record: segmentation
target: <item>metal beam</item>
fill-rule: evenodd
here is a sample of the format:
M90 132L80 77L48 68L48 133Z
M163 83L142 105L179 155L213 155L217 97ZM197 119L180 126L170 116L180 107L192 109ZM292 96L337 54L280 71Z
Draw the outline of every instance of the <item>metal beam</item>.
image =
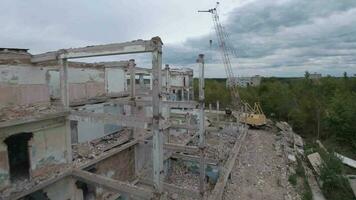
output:
M145 124L147 123L151 123L153 119L142 116L138 117L133 116L121 115L114 115L106 113L96 113L92 112L76 111L72 111L70 116L69 117L70 120L80 121L82 120L86 120L96 122L100 122L108 124L115 124L121 126L130 127L145 128Z
M102 176L82 170L74 169L72 173L73 178L74 178L80 181L99 187L101 187L121 193L130 195L138 197L141 199L151 199L153 196L153 192L150 190L132 185L129 183L116 180L106 177Z

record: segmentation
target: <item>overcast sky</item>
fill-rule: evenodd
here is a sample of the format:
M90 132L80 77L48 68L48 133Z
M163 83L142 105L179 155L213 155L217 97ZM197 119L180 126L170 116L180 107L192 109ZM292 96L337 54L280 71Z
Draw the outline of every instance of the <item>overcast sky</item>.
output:
M164 43L163 62L171 65L196 68L195 61L199 53L205 53L207 62L206 71L208 77L225 77L224 67L221 62L211 16L207 13L196 13L200 9L208 9L215 6L215 1L209 0L104 0L100 1L88 0L63 0L59 1L37 0L1 0L0 13L0 47L6 47L29 48L33 54L64 48L77 47L99 44L121 42L139 39L149 39L155 36L160 36ZM345 71L351 74L356 74L356 0L221 0L220 5L220 13L222 22L230 36L230 44L236 49L237 57L232 58L234 75L242 76L259 74L265 76L302 76L306 70L325 74L340 75ZM149 56L133 56L141 66L149 65ZM120 59L127 59L127 57L110 57L105 60ZM209 40L213 40L213 44L210 48Z

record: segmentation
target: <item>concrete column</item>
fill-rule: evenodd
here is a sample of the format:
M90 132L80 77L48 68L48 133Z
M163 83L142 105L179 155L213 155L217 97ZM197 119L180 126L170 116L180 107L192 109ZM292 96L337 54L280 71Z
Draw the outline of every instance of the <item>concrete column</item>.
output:
M160 104L161 98L160 100L161 94L161 75L162 55L161 48L157 48L152 54L152 79L153 83L152 94L153 119L152 127L153 129L153 177L154 187L159 197L163 190L162 182L163 174L163 139L162 130L160 129L161 111Z
M60 69L60 82L61 98L61 102L64 109L69 109L69 96L68 77L68 60L66 59L61 59L60 57L59 61ZM66 148L66 155L65 155L67 163L71 163L72 161L72 149L71 144L72 146L71 135L70 120L66 118L65 123L65 128Z
M212 111L212 104L210 102L209 107L209 113L213 112Z
M170 71L169 71L170 69L168 64L166 64L165 67L165 75L166 79L165 81L166 93L169 94L170 94Z
M218 123L220 122L219 115L220 108L219 101L216 102L217 115L217 119Z
M60 83L61 97L61 101L64 108L69 108L69 96L68 79L68 63L67 59L59 59L60 71Z
M139 84L141 89L145 89L144 79L144 75L143 74L139 74Z
M134 59L130 59L129 62L130 79L130 97L133 99L135 99L135 61Z
M184 101L184 86L181 90L181 101Z
M206 164L205 157L205 148L206 144L205 137L205 123L204 125L205 119L204 111L205 101L205 96L204 91L205 87L204 74L204 55L200 54L197 60L199 64L199 105L200 109L199 116L200 120L199 121L199 138L200 158L200 192L202 196L204 195L205 191L205 168Z

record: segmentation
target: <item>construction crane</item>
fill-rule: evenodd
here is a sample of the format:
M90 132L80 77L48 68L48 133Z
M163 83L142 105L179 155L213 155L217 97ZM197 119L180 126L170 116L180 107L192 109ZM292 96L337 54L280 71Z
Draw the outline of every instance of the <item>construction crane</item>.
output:
M233 113L240 122L248 124L252 126L261 126L266 124L266 118L261 108L260 104L256 102L252 108L247 102L243 102L240 97L237 84L237 80L233 72L230 58L230 54L233 54L233 56L237 57L234 47L230 45L229 40L229 36L220 22L218 11L219 2L217 2L215 8L207 10L199 10L199 12L211 13L213 21L215 31L218 39L218 43L224 67L227 77L227 86L230 88L232 96L232 105L238 112L234 114L231 110L229 112ZM210 47L212 42L210 39Z
M219 2L217 2L216 7L212 9L206 10L201 10L197 12L207 12L212 14L212 16L214 24L215 31L218 39L219 49L220 47L221 56L224 66L225 71L227 76L227 83L231 90L233 99L232 103L234 107L239 108L241 105L241 101L239 93L237 87L235 83L236 82L234 74L232 70L230 58L230 53L233 52L233 48L229 46L229 44L225 41L228 41L228 37L227 33L224 29L220 22L219 16L217 11L219 4ZM210 39L210 43L212 42Z

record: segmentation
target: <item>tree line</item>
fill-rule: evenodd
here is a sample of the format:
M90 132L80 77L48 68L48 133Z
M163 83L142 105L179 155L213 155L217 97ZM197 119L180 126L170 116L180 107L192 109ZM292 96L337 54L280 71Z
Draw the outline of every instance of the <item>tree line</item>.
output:
M342 151L346 152L350 156L355 158L356 147L356 77L350 77L345 73L340 77L333 77L329 76L318 79L312 79L307 71L304 78L263 78L260 86L254 87L239 88L241 98L252 105L255 101L260 103L267 118L286 121L291 124L296 132L309 139L320 139L326 142L334 145ZM206 103L215 105L216 101L220 102L221 108L231 106L231 95L225 83L225 79L206 79L205 89ZM199 94L198 93L197 87L199 82L195 81L195 95Z

